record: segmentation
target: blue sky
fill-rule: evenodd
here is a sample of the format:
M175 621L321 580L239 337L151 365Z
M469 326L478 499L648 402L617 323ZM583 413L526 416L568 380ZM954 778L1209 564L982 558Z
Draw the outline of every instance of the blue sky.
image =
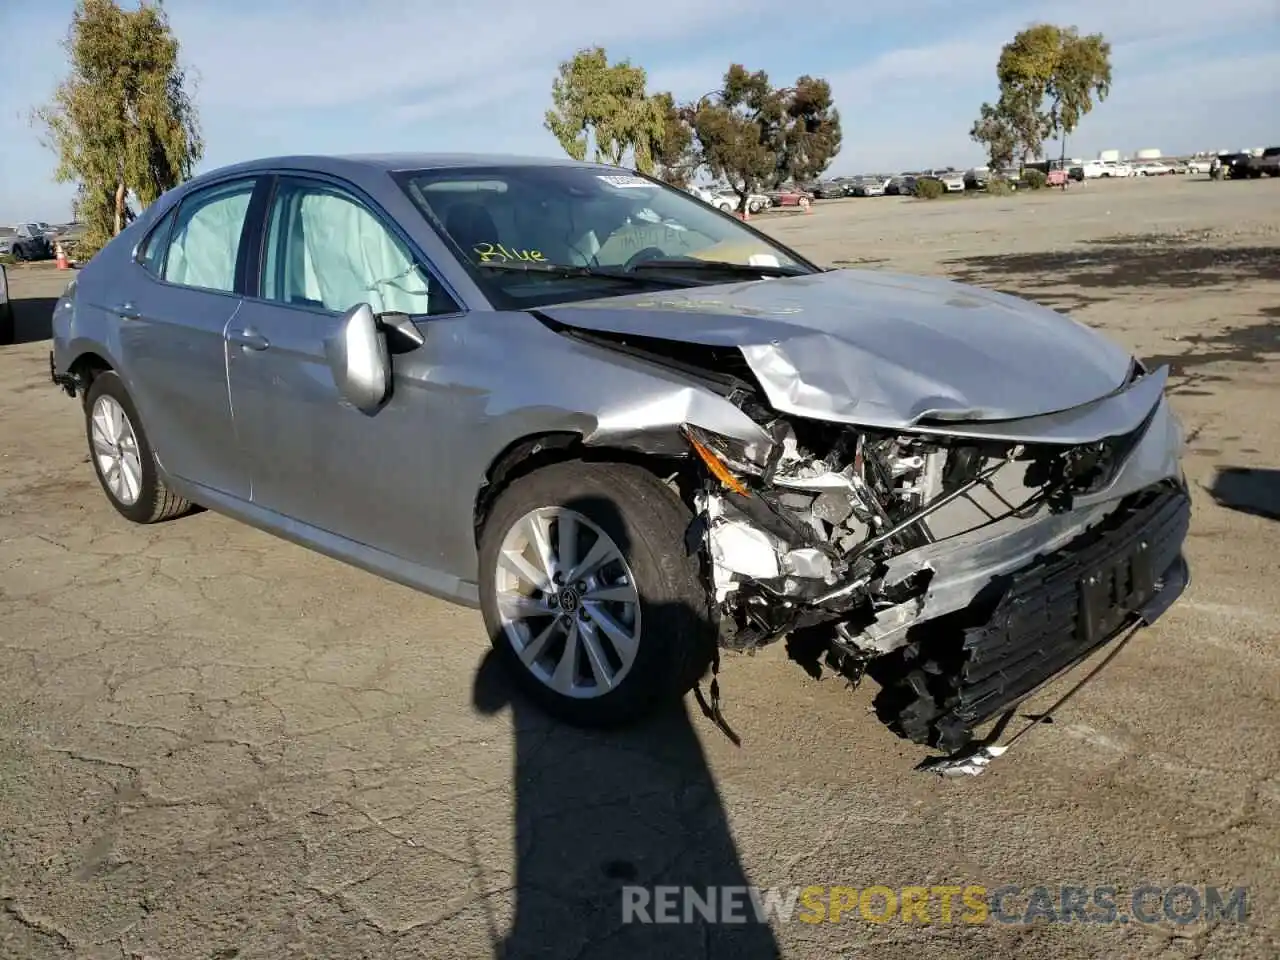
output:
M1023 26L1042 19L1105 33L1113 43L1114 91L1086 120L1068 145L1071 155L1092 156L1100 149L1158 147L1168 152L1270 145L1280 139L1275 77L1280 76L1280 7L1275 0L1020 0L990 0L977 4L921 0L904 7L815 0L786 15L773 0L570 0L407 3L403 0L166 0L186 63L199 78L197 96L207 147L202 170L251 157L286 153L451 150L557 154L560 148L541 125L557 63L581 47L597 44L648 69L651 87L692 99L714 88L729 62L765 70L781 85L806 72L831 79L843 119L845 148L830 172L972 164L982 157L966 134L982 100L994 97L994 66L1001 45ZM38 3L0 2L0 31L6 55L0 59L0 224L25 219L56 221L70 217L71 188L52 183L53 159L25 119L31 107L47 99L66 69L60 42L70 20L73 0L42 0Z

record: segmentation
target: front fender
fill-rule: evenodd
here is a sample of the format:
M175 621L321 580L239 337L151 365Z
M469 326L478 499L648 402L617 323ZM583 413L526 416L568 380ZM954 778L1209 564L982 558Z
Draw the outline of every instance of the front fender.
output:
M475 313L427 322L424 347L396 358L399 373L420 411L415 418L431 436L430 486L440 500L431 510L438 557L446 572L470 581L476 574L474 512L477 494L504 453L526 438L547 434L576 435L585 445L628 448L651 453L675 452L683 422L751 444L772 443L765 431L713 387L663 365L621 354L606 347L560 335L527 313Z

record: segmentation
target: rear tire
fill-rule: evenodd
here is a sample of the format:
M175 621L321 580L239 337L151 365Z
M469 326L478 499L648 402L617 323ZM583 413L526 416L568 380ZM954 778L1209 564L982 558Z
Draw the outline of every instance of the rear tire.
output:
M171 491L160 477L154 453L145 434L135 406L119 376L113 371L104 371L95 377L85 397L86 437L95 474L109 502L125 518L138 524L149 524L172 519L190 512L193 504Z
M485 625L497 654L522 692L553 716L577 726L608 727L630 722L684 696L704 674L716 650L716 634L699 555L689 555L684 542L692 514L669 487L642 468L625 464L570 462L546 467L518 479L498 496L479 538L480 599ZM620 558L585 574L580 571L592 554L600 533ZM539 527L528 555L518 545L531 522ZM537 539L547 543L546 562L538 563ZM565 528L572 529L571 544L562 549L560 536ZM596 672L603 649L609 670ZM547 566L560 583L547 576Z

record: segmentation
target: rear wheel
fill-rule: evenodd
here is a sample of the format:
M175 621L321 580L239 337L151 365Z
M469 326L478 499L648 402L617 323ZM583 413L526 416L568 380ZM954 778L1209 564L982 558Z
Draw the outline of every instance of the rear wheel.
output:
M632 465L574 462L550 466L519 479L498 496L480 537L480 599L487 629L497 653L525 693L552 715L581 726L609 726L627 722L683 696L702 677L714 654L716 637L698 555L690 556L684 544L691 513L670 488L648 472Z
M159 475L153 451L142 428L136 409L119 376L112 371L104 371L95 377L85 397L86 433L95 472L104 492L114 508L123 516L136 523L153 523L177 517L190 511L193 504L169 490Z

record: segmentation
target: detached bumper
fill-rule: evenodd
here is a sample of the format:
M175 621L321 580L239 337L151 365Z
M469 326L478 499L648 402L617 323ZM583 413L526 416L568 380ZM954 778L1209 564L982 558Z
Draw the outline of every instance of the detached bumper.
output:
M1166 483L1131 497L1100 525L1056 551L1007 577L985 623L965 629L957 651L953 642L943 641L946 651L923 641L918 664L881 693L880 709L892 712L891 724L910 739L952 751L968 744L973 728L1028 697L1036 689L1135 623L1152 624L1183 593L1191 578L1181 550L1190 525L1190 498L1182 487Z

